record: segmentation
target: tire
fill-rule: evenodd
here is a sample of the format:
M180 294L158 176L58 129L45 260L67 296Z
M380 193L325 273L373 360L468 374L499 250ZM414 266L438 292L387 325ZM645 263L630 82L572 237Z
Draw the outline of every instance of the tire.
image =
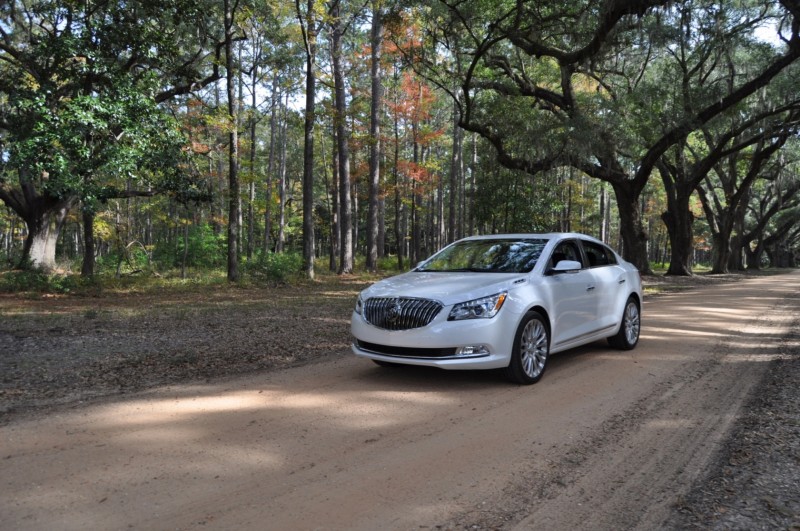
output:
M622 350L631 350L635 348L639 340L641 320L639 302L633 297L629 297L625 305L622 316L619 330L617 334L608 338L609 344L613 347Z
M519 326L515 336L511 359L505 370L506 375L512 382L524 385L530 385L540 380L544 372L549 353L549 329L543 317L538 312L532 311L526 314Z

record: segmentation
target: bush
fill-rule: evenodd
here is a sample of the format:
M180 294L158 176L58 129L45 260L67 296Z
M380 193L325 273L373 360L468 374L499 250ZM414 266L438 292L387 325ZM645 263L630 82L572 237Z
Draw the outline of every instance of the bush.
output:
M398 260L396 255L388 255L379 259L378 264L379 271L386 272L392 272L397 273L401 272L398 266ZM406 272L409 267L408 259L406 257L405 262Z
M303 259L301 255L297 253L289 252L287 253L260 253L253 261L245 263L243 268L246 273L256 279L266 280L280 283L284 283L301 274L303 265Z
M14 270L0 274L0 292L11 293L27 292L42 293L56 293L61 294L82 292L89 288L97 287L97 280L84 278L77 275L49 275L37 270Z
M209 269L225 266L227 258L227 242L225 233L215 234L212 227L208 224L189 227L188 245L185 245L182 235L179 239L176 246L163 244L157 246L153 251L153 261L168 269L174 267L181 267L183 262L184 250L186 246L186 267Z
M116 249L108 254L97 257L95 261L95 273L101 273L105 272L116 273L118 266L123 274L133 271L147 271L153 268L149 257L145 249L140 246L132 246L123 251Z

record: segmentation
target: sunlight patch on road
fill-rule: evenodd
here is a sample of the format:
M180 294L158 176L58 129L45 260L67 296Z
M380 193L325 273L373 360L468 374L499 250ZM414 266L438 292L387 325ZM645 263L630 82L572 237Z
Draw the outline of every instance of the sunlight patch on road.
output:
M377 391L365 391L356 395L334 395L323 393L311 393L292 395L290 400L282 400L277 407L292 410L327 411L326 421L352 429L362 430L393 426L419 420L417 416L410 416L409 412L416 411L415 406L420 405L430 408L439 406L448 407L457 403L456 398L437 393L420 393Z
M688 305L671 308L669 313L645 306L644 315L650 318L667 318L674 317L679 315L691 320L695 320L701 317L716 320L720 320L720 318L737 317L745 321L749 320L752 316L754 309L740 305L736 308L727 308L718 306L706 307L690 306ZM758 301L763 306L763 298Z
M611 352L593 355L593 358L614 361L636 362L649 361L690 361L697 358L695 355L683 353L662 353L657 355L645 354L634 351L634 354L616 353Z
M642 333L640 337L643 339L652 339L657 340L668 339L664 336L670 335L681 336L706 337L712 338L717 337L724 337L728 335L728 332L711 332L703 330L693 330L685 328L665 328L649 326L644 326L643 328L647 333ZM671 337L669 341L675 341Z
M182 418L218 413L239 412L264 408L264 398L255 391L250 392L234 392L210 396L197 396L166 399L144 399L115 404L100 408L100 416L105 426L120 426L166 424L175 429L173 423Z
M645 422L644 429L653 429L657 430L670 429L688 429L693 428L696 426L695 422L688 418L678 418L674 419L655 419Z
M769 353L765 353L761 353L741 354L734 354L726 356L722 361L724 363L757 363L770 362L781 359L785 359L787 357L779 352Z
M285 390L250 390L246 391L231 391L213 395L183 396L179 398L138 400L103 407L100 416L105 427L141 426L149 438L166 440L184 440L187 436L186 429L180 429L179 423L197 424L204 416L215 415L256 414L257 418L267 411L277 412L284 411L288 418L299 419L298 415L305 411L311 413L326 410L328 421L349 427L364 429L394 425L412 420L405 416L404 411L410 411L415 405L448 407L458 402L456 397L436 392L378 391L362 391L358 395L321 392L292 393Z
M328 410L333 407L351 404L355 402L365 405L372 405L391 402L394 406L398 403L409 403L427 405L449 405L456 402L454 398L450 398L438 393L414 393L399 391L364 391L356 395L327 393L323 392L317 393L293 393L282 391L277 391L260 395L269 400L261 406L282 409L324 409Z

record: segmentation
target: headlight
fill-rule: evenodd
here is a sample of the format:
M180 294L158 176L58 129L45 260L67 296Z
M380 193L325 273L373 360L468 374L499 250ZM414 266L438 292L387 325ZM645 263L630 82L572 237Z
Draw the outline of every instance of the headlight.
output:
M363 300L361 296L361 294L360 293L357 299L354 311L358 314L361 315L363 310Z
M495 316L501 308L507 297L507 293L503 292L495 295L461 303L454 305L448 317L448 321L469 319L490 318Z

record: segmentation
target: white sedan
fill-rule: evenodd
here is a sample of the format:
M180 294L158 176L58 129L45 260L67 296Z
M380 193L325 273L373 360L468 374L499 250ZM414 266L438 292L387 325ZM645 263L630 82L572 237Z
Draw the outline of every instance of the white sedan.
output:
M639 340L642 293L641 277L636 268L599 240L577 233L552 233L548 234L508 234L465 238L446 247L409 272L377 282L360 293L351 320L354 353L384 366L400 364L433 366L448 369L503 369L513 382L532 385L542 377L549 355L605 338L613 347L628 350L634 348Z

